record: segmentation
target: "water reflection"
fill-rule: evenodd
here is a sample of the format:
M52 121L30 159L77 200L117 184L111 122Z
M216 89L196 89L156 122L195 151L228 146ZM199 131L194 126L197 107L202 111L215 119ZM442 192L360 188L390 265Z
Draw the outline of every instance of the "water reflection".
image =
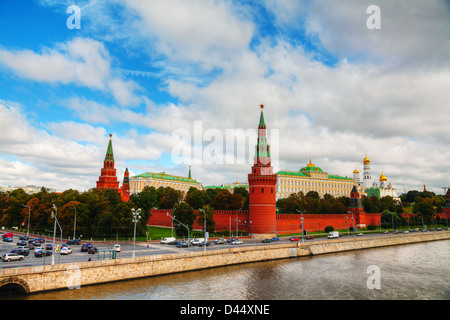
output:
M258 299L271 300L346 299L450 299L450 268L448 264L450 253L450 240L367 250L303 258L280 260L232 266L133 280L101 285L83 287L79 290L69 290L37 294L24 297L24 299L76 299L119 300L123 299L154 300L162 299L201 300L253 300ZM378 265L381 271L381 290L367 288L366 282L369 276L366 269L371 265Z

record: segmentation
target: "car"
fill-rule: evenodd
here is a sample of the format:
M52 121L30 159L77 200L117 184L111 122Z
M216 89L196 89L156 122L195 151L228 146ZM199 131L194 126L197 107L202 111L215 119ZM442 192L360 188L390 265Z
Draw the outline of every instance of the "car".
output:
M24 257L23 255L19 255L16 253L7 253L2 256L2 260L6 262L15 261L20 261L24 259Z
M436 231L442 231L442 229L441 228L437 228Z
M279 237L274 237L270 240L275 241L279 241L280 240Z
M48 250L52 250L53 248L52 244L46 244L45 249Z
M179 241L176 246L178 247L176 248L185 248L189 247L189 246L188 242L184 241Z
M37 247L38 247L42 244L41 243L40 241L36 239L34 242L32 242L33 245Z
M222 244L226 243L226 240L224 238L220 238L216 240L215 239L215 244Z
M171 241L167 244L172 245L177 245L178 241L179 240L174 240L172 241Z
M71 254L72 253L72 249L68 247L62 247L60 251L60 254L65 255Z
M9 253L15 253L19 255L28 256L29 254L29 250L21 249L14 249Z
M21 236L20 235L19 240L25 240L25 241L29 239L29 237L27 236Z
M2 241L7 242L13 242L13 238L9 237L6 237L2 239L4 240Z
M94 254L98 252L98 249L95 247L91 246L90 248L89 246L88 253L89 254Z
M199 245L200 242L204 241L204 239L193 239L191 242L192 245Z
M52 251L44 250L38 250L34 252L35 257L39 257L50 256L52 255Z
M262 240L262 243L270 243L273 241L270 239L266 239Z
M227 243L230 243L238 239L236 238L232 238L234 237L227 239Z
M115 244L113 248L116 252L121 252L121 248L120 244Z
M35 246L34 243L28 243L28 246L29 250L34 250Z
M243 244L243 241L237 239L237 240L232 241L230 244L233 245Z
M357 236L363 236L363 233L357 233Z
M67 241L66 244L69 245L80 245L81 243L82 242L78 239L74 239Z
M290 238L290 241L299 241L299 237L295 236L294 236Z
M16 243L18 247L19 246L26 246L27 244L28 243L24 240L21 240Z
M311 235L310 235L305 238L308 240L312 240L315 238Z
M81 247L81 252L88 252L89 248L93 246L91 243L86 243L85 245L84 243Z
M410 231L406 230L403 232L406 234L410 233Z
M38 238L34 240L37 241L41 243L45 243L45 240L41 238Z
M200 248L201 247L205 245L205 241L203 241L198 244ZM211 244L209 240L206 240L206 246L210 246Z

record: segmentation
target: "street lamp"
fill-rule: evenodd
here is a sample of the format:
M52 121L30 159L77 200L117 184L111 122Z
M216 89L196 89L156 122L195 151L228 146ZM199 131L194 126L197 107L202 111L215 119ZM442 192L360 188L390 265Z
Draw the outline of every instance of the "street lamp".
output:
M54 224L53 239L52 246L53 252L51 261L51 265L54 265L55 263L55 241L56 233L57 215L57 208L55 204L53 204L53 207L54 211L52 211L52 217L54 217Z
M76 209L76 207L74 207L75 211L74 222L74 232L73 239L77 238L76 237L76 212L77 214Z
M423 214L419 212L416 213L419 214L420 214L422 219L423 230L425 230L425 227L423 218Z
M300 217L301 223L301 237L302 241L300 242L304 243L304 239L303 237L304 233L303 220L304 220L303 215L304 211L300 211L299 209L296 209L297 213L300 213L301 215L301 219Z
M133 254L132 256L134 259L135 255L135 246L136 230L136 226L137 222L141 219L140 212L141 214L141 210L140 208L136 210L133 207L131 210L133 216L132 221L134 224L134 229L133 246Z
M172 220L173 223L173 220L177 221L179 223L187 229L188 233L188 246L190 246L189 237L190 231L188 226L184 224L180 221L176 219L176 218L169 214L171 213L167 212L166 211L166 216L170 216Z
M206 211L202 209L198 209L199 212L203 212L204 214L204 240L203 251L206 251L206 243L207 239L206 228Z
M31 212L31 208L27 205L24 205L24 204L21 206L26 207L29 209L28 225L27 226L27 238L29 235L30 219Z

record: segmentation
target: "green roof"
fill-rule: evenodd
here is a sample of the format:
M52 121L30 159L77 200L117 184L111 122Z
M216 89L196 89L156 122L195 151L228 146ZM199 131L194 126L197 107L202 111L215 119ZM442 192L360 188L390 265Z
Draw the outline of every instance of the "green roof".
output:
M297 176L302 177L306 177L310 178L310 176L305 173L301 172L285 171L279 171L275 174L280 175ZM352 179L353 178L344 177L336 175L328 175L328 179L334 179L347 180L351 181ZM318 172L316 171L311 171L312 172ZM310 171L306 171L306 172L310 172ZM321 172L323 172L322 170Z
M153 178L166 180L175 181L185 182L194 183L200 183L191 178L185 177L176 176L167 174L165 172L159 173L155 173L147 172L139 175L133 176L133 178Z
M285 175L296 176L309 177L309 176L301 172L284 171L279 171L275 174L280 175Z
M110 136L110 140L108 145L107 152L105 158L104 162L105 161L114 161L113 151L112 147L111 134Z

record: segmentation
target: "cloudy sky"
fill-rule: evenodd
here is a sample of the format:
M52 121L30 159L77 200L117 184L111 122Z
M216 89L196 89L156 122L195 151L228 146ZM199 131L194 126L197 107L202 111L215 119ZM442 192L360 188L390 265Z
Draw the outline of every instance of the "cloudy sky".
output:
M423 185L439 194L450 185L450 40L450 1L373 0L317 1L286 0L244 1L222 0L211 1L199 0L95 0L89 1L38 0L32 1L0 1L0 186L42 185L62 191L71 188L83 191L96 186L111 132L118 176L121 181L126 166L132 175L150 171L186 176L190 164L194 178L206 185L246 181L256 140L253 134L258 123L261 103L265 105L264 113L276 170L298 171L308 163L310 155L314 164L330 174L350 176L356 167L362 175L365 152L371 160L372 176L376 181L383 172L401 194L405 190L423 190ZM380 8L380 14L367 8L374 3ZM71 5L79 6L79 14L71 9ZM243 149L247 160L241 160Z

